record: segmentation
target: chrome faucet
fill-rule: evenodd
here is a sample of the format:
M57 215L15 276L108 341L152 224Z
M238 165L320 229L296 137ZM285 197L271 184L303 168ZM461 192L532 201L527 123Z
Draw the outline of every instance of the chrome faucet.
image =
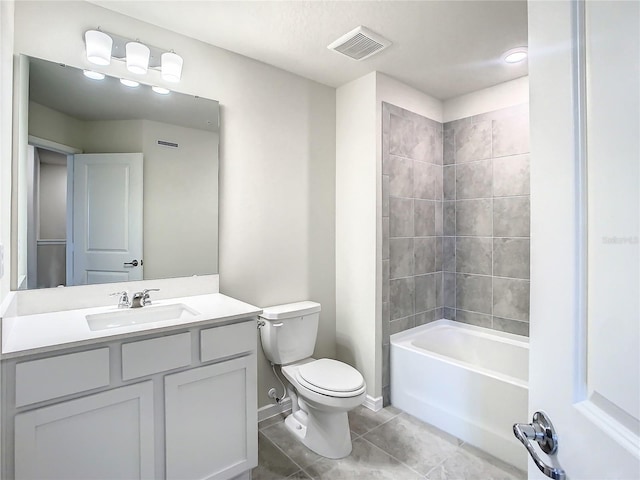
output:
M110 296L119 296L118 307L120 309L132 307L128 297L128 293L125 289L125 291L111 293Z
M134 293L132 298L130 308L140 308L149 305L151 305L151 301L149 292L154 291L158 291L161 289L144 289L143 291Z

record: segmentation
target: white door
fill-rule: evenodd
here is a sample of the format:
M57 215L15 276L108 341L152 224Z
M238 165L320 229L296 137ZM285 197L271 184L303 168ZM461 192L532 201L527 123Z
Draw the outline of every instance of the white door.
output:
M254 354L216 364L165 376L166 478L170 480L214 480L231 478L257 466L257 437L256 362Z
M155 479L153 388L152 381L147 381L15 415L15 479L38 480L52 479L79 480L93 479L116 480Z
M73 252L74 274L73 285L120 282L143 279L143 153L127 153L125 154L79 154L74 156L74 192L73 213L74 247Z
M639 259L640 111L640 2L573 2L564 0L552 2L529 1L529 65L531 132L531 338L529 413L545 411L558 434L558 452L550 457L536 450L544 462L564 470L568 479L640 479L640 380ZM529 478L545 478L530 460ZM531 422L531 416L518 422Z

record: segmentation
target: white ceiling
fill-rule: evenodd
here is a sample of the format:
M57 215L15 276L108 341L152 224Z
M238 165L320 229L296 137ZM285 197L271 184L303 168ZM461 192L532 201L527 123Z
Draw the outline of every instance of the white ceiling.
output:
M527 0L475 1L440 0L426 1L203 1L124 1L89 0L103 7L255 59L330 86L337 87L375 70L389 75L419 90L443 100L527 75L527 64L507 65L500 61L501 54L510 48L527 45ZM325 46L359 25L363 25L392 41L392 46L368 59L358 62L329 50Z

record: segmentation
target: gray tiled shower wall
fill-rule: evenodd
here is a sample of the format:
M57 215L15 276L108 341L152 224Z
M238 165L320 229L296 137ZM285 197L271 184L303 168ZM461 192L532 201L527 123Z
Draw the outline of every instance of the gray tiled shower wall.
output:
M529 134L527 105L512 107L443 124L384 102L382 108L382 279L383 395L385 405L389 403L390 367L389 335L441 318L446 318L528 336L529 300Z

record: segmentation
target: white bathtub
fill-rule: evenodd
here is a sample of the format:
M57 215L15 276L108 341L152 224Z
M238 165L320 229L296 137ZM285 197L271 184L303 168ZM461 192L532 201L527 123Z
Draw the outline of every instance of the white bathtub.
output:
M527 470L526 451L512 434L512 424L527 420L528 388L528 338L442 319L391 336L391 401L392 405L485 451L522 470Z

